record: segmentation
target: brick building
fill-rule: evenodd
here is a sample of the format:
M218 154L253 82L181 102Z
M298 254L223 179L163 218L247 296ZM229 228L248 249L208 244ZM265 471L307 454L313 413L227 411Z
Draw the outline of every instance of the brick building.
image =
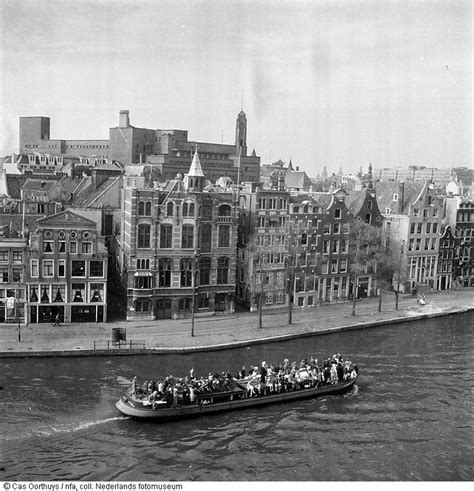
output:
M144 178L126 178L123 194L121 235L118 245L118 264L126 290L127 302L127 319L153 319L186 317L191 315L194 297L196 315L234 311L237 226L236 203L235 193L231 187L205 186L205 178L196 149L188 174L183 179L179 176L162 187L146 188Z

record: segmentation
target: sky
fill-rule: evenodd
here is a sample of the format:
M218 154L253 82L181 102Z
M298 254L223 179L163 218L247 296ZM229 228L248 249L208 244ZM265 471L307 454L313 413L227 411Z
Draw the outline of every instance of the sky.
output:
M51 118L51 139L107 139L109 127L117 126L119 110L129 109L131 124L137 127L187 129L189 140L234 143L236 114L243 108L248 120L247 142L262 158L262 163L290 160L314 178L326 165L329 172L355 172L371 163L375 168L415 165L442 167L472 166L472 6L470 0L323 1L203 0L184 1L106 0L0 0L0 156L18 152L18 125L20 116L47 116Z

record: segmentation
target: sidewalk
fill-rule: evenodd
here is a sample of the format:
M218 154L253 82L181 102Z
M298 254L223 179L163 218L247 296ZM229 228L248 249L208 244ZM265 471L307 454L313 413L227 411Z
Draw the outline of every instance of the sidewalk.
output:
M195 318L194 337L191 336L191 319L177 320L161 320L145 322L120 322L101 324L90 323L78 324L65 324L60 327L54 327L50 324L34 324L20 327L21 343L18 339L18 329L16 325L3 325L0 329L0 357L32 356L97 355L180 352L213 350L305 336L310 336L343 330L370 327L408 320L431 317L474 310L474 287L428 294L426 306L420 307L414 296L400 296L399 311L395 310L395 295L388 294L384 295L382 312L378 312L378 298L366 299L356 304L356 316L351 315L352 303L329 304L305 310L293 307L293 323L288 325L288 313L287 308L263 314L263 329L258 328L258 313L237 313L232 315ZM129 345L120 347L112 345L112 328L127 328L127 341L144 342L145 348L130 349ZM101 341L94 350L94 341ZM107 340L110 346L107 350Z

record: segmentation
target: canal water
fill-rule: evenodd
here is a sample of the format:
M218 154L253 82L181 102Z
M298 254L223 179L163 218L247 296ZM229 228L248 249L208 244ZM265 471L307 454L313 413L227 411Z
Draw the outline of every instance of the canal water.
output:
M2 360L0 365L3 382L1 413L1 480L180 480L231 481L406 480L473 480L472 382L474 378L472 314L453 316L371 329L347 332L219 352L188 355L153 355L145 356ZM120 416L113 405L135 374L141 380L169 375L186 375L192 366L197 374L226 370L237 371L242 363L246 365L315 356L320 359L336 352L356 362L360 368L360 379L352 393L163 424L137 422Z

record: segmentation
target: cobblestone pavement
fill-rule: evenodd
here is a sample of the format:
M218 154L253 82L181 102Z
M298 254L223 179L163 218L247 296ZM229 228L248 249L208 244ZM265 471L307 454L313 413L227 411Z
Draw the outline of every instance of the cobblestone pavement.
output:
M246 312L223 316L196 317L194 328L195 335L191 337L191 319L100 323L64 324L59 327L54 327L50 324L33 324L20 327L21 342L18 338L18 325L1 325L0 330L0 356L24 353L26 355L36 352L65 351L73 351L91 355L90 350L107 349L107 343L110 354L120 351L130 351L130 340L134 347L159 350L178 350L215 348L261 341L280 337L306 335L345 328L370 325L371 323L410 318L424 314L433 315L474 309L474 288L463 289L432 293L427 295L427 306L419 306L414 296L400 296L399 311L395 311L395 300L392 294L384 295L383 311L378 313L378 298L364 299L356 304L356 316L351 316L352 302L347 302L315 307L311 309L302 310L296 307L293 310L293 322L289 326L287 308L263 313L263 329L258 326L258 312L250 313ZM128 344L120 347L112 345L112 329L118 327L126 328Z

